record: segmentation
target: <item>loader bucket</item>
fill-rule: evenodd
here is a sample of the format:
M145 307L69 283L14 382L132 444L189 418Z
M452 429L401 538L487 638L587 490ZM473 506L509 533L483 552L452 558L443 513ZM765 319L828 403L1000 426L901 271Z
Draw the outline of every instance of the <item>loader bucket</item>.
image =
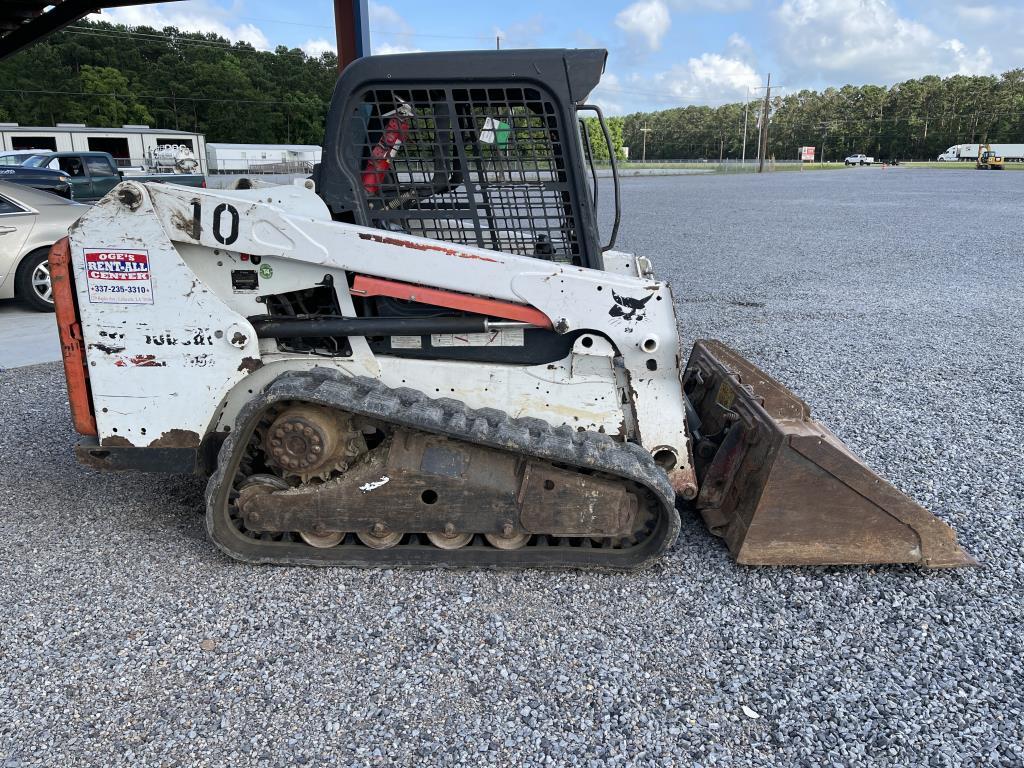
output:
M721 342L703 339L695 344L684 375L684 389L692 408L688 414L700 491L694 503L713 534L723 537L738 563L757 565L862 564L913 563L932 568L977 565L976 561L959 546L953 529L869 469L827 428L811 418L809 406L783 386Z

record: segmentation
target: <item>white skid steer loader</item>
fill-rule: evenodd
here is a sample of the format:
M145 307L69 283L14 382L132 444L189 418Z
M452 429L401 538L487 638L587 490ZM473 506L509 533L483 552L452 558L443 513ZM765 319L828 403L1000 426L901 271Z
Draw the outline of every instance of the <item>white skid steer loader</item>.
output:
M252 562L327 565L638 567L659 556L677 537L680 508L696 510L742 564L916 563L935 568L972 564L950 528L866 468L785 388L718 342L698 342L684 371L672 295L645 258L612 250L620 207L608 242L602 245L596 221L596 179L578 113L596 109L584 103L603 71L605 51L546 50L388 56L356 60L339 79L329 116L323 162L311 178L290 186L221 191L125 181L84 216L51 254L59 323L79 460L91 467L208 474L207 525L212 541L233 557Z

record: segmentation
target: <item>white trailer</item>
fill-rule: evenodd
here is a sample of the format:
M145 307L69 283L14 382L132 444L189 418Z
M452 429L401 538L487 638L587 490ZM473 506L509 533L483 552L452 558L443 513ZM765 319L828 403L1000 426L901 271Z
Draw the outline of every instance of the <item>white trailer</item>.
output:
M945 161L976 162L980 146L978 143L954 144L938 156L937 161ZM1006 162L1024 162L1024 144L992 143L991 148L993 152L1003 157Z
M150 127L145 125L124 125L120 127L91 127L77 123L59 123L53 127L41 127L21 126L16 123L0 123L0 150L11 151L35 149L63 152L108 152L120 167L148 167L151 158L162 146L186 147L198 162L198 172L206 173L206 145L204 135L199 133Z
M321 161L322 149L317 145L236 144L218 143L207 143L206 148L210 172L222 173L309 173L313 166Z

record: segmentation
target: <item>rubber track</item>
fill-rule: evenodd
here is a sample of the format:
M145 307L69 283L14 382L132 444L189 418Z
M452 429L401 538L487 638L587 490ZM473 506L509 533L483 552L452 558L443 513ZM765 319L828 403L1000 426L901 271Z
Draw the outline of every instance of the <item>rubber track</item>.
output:
M338 565L380 567L410 566L590 568L631 569L645 566L658 558L676 539L680 523L668 477L646 450L634 444L614 441L606 434L577 431L568 426L554 427L537 418L514 418L496 409L470 409L461 402L450 398L431 399L421 392L407 388L392 389L369 377L348 377L333 369L315 368L309 371L284 373L244 407L220 451L217 469L210 479L206 491L208 536L229 556L248 562L290 565ZM269 406L285 401L305 401L343 410L385 422L615 476L642 485L652 493L651 503L657 504L655 528L643 542L628 548L529 545L517 550L503 551L484 545L445 551L427 544L402 544L378 551L361 545L342 544L330 549L316 549L301 543L269 542L250 538L237 531L226 512L228 493L255 426Z

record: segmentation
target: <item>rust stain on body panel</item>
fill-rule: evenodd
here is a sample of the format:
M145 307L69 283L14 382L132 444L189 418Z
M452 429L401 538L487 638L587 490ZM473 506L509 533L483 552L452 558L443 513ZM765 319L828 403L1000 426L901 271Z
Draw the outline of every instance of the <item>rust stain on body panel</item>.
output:
M100 442L100 445L104 447L134 447L134 444L124 437L119 435L105 436Z
M200 436L195 432L187 430L177 429L171 429L164 433L159 437L150 443L148 447L181 448L191 448L198 447L201 442Z
M471 253L464 252L454 248L410 241L395 237L362 233L358 235L360 239L424 251L433 251L447 255L493 263L501 263L498 259Z
M115 366L120 367L167 367L167 361L158 361L155 355L134 355L129 358L118 358L115 362Z

